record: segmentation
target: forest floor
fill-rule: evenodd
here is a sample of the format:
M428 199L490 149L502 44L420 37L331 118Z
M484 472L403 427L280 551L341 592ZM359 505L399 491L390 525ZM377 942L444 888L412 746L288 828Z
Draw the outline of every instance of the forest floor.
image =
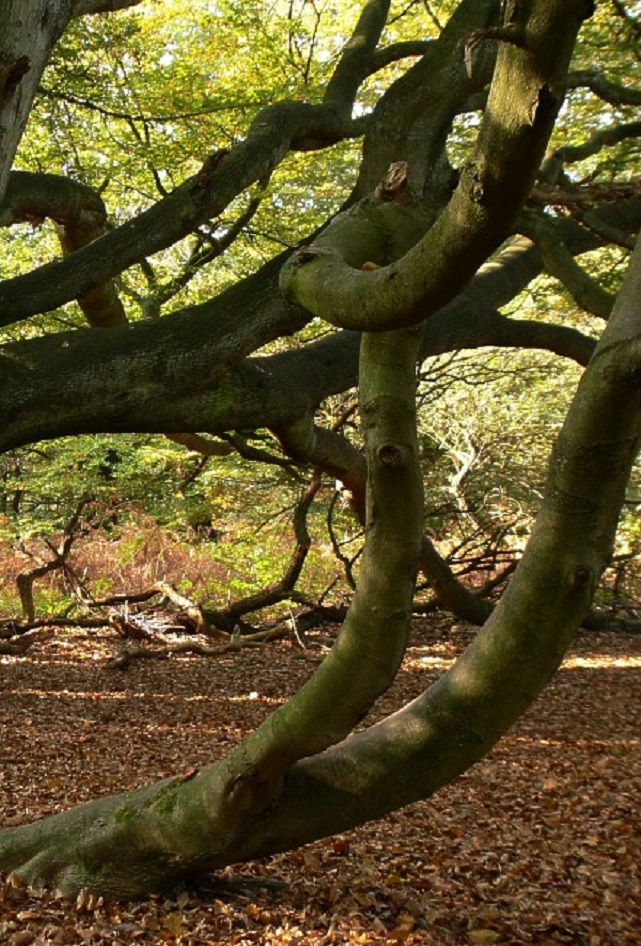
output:
M625 946L641 942L641 637L583 632L544 695L488 758L432 799L343 836L321 841L295 852L231 869L204 888L136 903L69 901L7 885L0 887L0 942L7 946L169 944L193 946L204 944L407 944L411 946ZM332 634L328 629L308 637L305 649L292 640L212 658L182 656L164 660L138 660L122 671L107 665L123 644L110 632L59 631L21 657L0 657L0 813L4 827L41 817L88 799L198 767L225 752L310 674ZM473 632L432 623L415 626L410 650L395 687L375 706L378 717L416 695L452 661Z

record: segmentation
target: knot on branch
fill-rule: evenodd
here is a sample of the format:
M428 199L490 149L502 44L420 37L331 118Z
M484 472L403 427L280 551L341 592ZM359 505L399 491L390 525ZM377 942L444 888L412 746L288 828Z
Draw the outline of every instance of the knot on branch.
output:
M31 61L25 54L12 62L3 64L0 68L0 95L13 92L23 77L31 67Z
M231 152L227 149L219 149L208 156L194 178L191 186L196 190L205 188L221 165L225 158Z
M381 464L388 469L397 469L403 466L403 457L401 448L397 445L392 443L385 443L378 448L377 452L377 456Z
M385 176L376 188L376 196L383 201L388 201L399 200L404 194L407 188L408 178L408 165L406 161L399 161L391 164Z
M573 587L579 589L586 587L592 582L593 574L592 569L586 566L578 566L573 570L571 578Z
M336 260L338 256L330 249L324 246L310 245L302 247L295 251L282 268L280 278L280 287L282 292L287 296L292 294L292 283L297 272L303 267L317 259L323 257L327 260L331 259Z
M305 249L295 252L295 258L299 265L304 265L314 259L316 254L313 250Z
M462 177L467 188L467 193L470 201L477 204L481 204L484 202L485 192L482 170L477 165L470 163L463 168Z

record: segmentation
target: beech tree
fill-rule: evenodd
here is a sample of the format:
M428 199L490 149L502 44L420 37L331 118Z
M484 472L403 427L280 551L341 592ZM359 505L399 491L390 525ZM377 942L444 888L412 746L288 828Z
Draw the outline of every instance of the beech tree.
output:
M199 770L0 833L0 868L71 894L85 888L124 897L140 896L231 863L293 848L427 797L484 756L546 685L580 625L609 556L639 440L641 420L641 249L634 247L641 209L633 164L641 126L630 113L641 102L636 5L582 0L534 0L329 4L339 26L353 20L331 55L321 45L302 48L292 25L293 4L274 3L269 15L280 18L302 79L295 93L257 109L245 133L198 156L200 167L178 184L153 172L161 195L112 223L97 185L50 169L45 151L35 167L23 167L22 136L40 102L57 96L80 108L79 96L47 84L47 67L84 18L144 16L145 0L0 0L0 219L5 226L46 219L54 221L62 255L0 283L0 323L7 331L0 353L0 446L3 450L76 433L131 431L216 436L235 431L270 429L288 454L343 481L367 532L356 592L334 647L307 683L227 757ZM490 346L549 350L586 367L552 451L544 497L526 551L501 600L491 612L451 572L423 531L422 487L416 432L416 366L437 353ZM347 140L362 142L356 179L320 227L314 217L314 190L294 209L281 199L282 214L311 219L308 234L208 299L172 308L169 300L245 231L259 195L278 188L278 171L293 155L336 154ZM404 656L418 570L427 576L445 606L483 627L457 663L420 697L377 725L360 727L373 702L390 686ZM520 319L501 312L545 269L602 330L587 332L558 321ZM324 400L358 385L365 451L316 420ZM152 260L192 239L182 270L162 284ZM609 73L594 68L593 45L607 36L630 61L609 63ZM71 311L77 303L87 325L64 329L43 314ZM237 7L232 2L204 5L222 27ZM241 197L244 210L226 227L212 225ZM124 118L136 130L154 123L132 107ZM131 291L130 274L146 279L146 293ZM106 113L97 91L87 108ZM310 84L316 54L323 80ZM295 346L269 344L298 334ZM629 255L623 282L615 272Z

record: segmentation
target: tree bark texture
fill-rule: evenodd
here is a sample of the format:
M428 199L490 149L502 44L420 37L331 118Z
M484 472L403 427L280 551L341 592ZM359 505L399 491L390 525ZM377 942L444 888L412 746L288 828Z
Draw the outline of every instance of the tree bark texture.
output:
M72 894L83 888L124 897L140 896L221 866L285 849L340 831L427 796L480 759L540 692L558 665L587 608L608 554L641 433L641 249L638 243L616 305L582 280L573 257L598 245L611 211L590 209L590 225L554 219L528 229L543 251L519 234L519 220L563 98L566 73L576 32L592 7L586 0L533 0L504 4L462 0L443 34L379 103L368 126L361 173L347 208L285 263L285 254L216 298L156 322L66 333L9 344L0 351L0 450L49 437L91 431L216 432L270 426L293 451L322 461L362 491L363 465L314 426L314 409L325 398L355 385L359 346L360 399L367 454L366 541L357 590L335 647L307 683L228 757L198 771L0 833L0 868ZM588 365L552 454L546 491L530 542L505 594L468 650L439 681L400 712L360 732L352 731L393 680L405 652L416 570L429 551L422 544L422 506L415 417L416 362L432 354L489 344L540 346ZM101 288L125 268L181 238L226 208L243 189L266 178L290 150L325 147L357 132L351 114L359 84L374 68L389 2L369 0L320 104L286 102L267 107L229 153L214 152L196 175L133 220L92 240L77 239L64 259L2 284L0 319L10 325ZM573 329L506 318L498 310L539 274L544 260L610 321L599 344ZM1 48L0 103L19 130L40 65L9 38ZM494 72L477 146L455 176L444 153L452 120ZM42 60L69 16L125 7L125 2L38 3L28 8L41 17L33 42ZM306 326L314 314L348 329L293 351L249 358L261 345ZM631 199L616 232L638 229L639 201ZM439 74L440 96L431 101L428 74ZM19 0L4 0L15 21L26 8ZM558 232L565 235L571 256L556 251ZM491 262L482 265L511 234L514 240Z
M415 451L408 428L412 421L410 403L384 387L393 379L398 384L400 363L373 369L369 335L364 345L363 374L372 384L363 397L371 476L368 506L368 553L376 555L366 567L361 588L366 600L354 606L330 657L290 703L275 713L228 758L187 780L170 779L126 796L111 797L0 835L0 867L15 871L30 883L47 883L69 893L87 888L130 898L185 879L190 873L287 849L350 827L427 796L482 757L540 692L559 664L589 604L598 575L609 554L629 472L637 453L641 434L641 316L638 291L641 278L641 239L607 331L584 375L555 446L543 504L531 539L510 587L480 633L451 670L417 699L380 723L337 743L391 680L402 654L420 535L416 527L408 540L405 504L398 515L399 480L419 504L420 489ZM371 649L371 634L387 638L381 665ZM377 336L375 345L386 347L395 334ZM389 586L387 568L401 569Z
M40 79L48 60L51 51L72 16L74 4L72 0L0 0L0 205L3 199L9 175L19 143L25 128Z
M68 892L88 887L130 897L173 882L202 867L224 862L228 855L222 853L245 831L246 819L270 808L281 793L284 775L297 760L319 753L344 738L395 678L406 644L421 541L422 489L418 461L415 408L416 365L420 332L404 331L363 338L361 401L368 457L367 535L358 587L343 627L330 654L306 684L223 762L204 769L190 781L170 780L135 793L90 804L77 811L0 836L0 867L16 871L31 883L44 882ZM122 863L121 850L126 839L127 863Z

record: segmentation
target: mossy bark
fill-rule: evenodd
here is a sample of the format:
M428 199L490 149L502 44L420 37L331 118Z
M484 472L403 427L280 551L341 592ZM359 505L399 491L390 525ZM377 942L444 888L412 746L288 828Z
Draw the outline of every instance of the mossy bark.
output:
M636 249L629 277L605 336L588 368L553 455L547 491L532 540L508 591L471 647L441 680L399 713L356 735L348 735L394 677L405 649L414 576L420 551L421 513L414 416L414 368L420 332L384 332L363 342L361 401L368 446L367 540L357 594L334 650L307 684L227 758L196 773L95 802L37 823L0 833L0 868L73 894L84 887L124 897L138 896L185 880L195 873L293 846L354 825L430 794L481 757L529 704L554 672L588 605L598 573L607 559L625 485L639 441L641 408L641 333L638 308L641 250ZM518 44L500 42L496 79L478 146L446 211L399 263L379 270L350 270L343 258L318 297L335 313L360 314L366 328L414 322L452 297L509 229L528 191L562 94L560 88L574 32L591 5L583 0L531 0L515 6L524 32ZM143 325L95 338L95 332L57 340L55 386L64 375L70 414L58 407L60 432L73 433L95 423L95 404L86 415L73 413L92 389L109 405L105 429L214 429L211 389L217 385L236 404L223 380L242 354L274 336L276 320L300 326L308 317L293 305L286 314L272 292L273 311L252 319L235 293L223 327L196 325L188 312L157 327ZM69 298L115 272L141 252L140 230L154 234L156 248L215 207L212 182L206 175L186 184L168 203L185 211L166 227L166 206L141 217L116 259L105 258L103 274L88 268L100 247L82 251L86 267L55 263L58 299ZM243 148L216 167L217 185L229 191L269 168L296 136L339 133L312 121L319 113L295 107L263 114ZM48 350L49 341L12 346L4 355L7 379L18 392L11 413L17 443L52 433L50 403L34 353ZM169 389L192 408L185 424L168 423L160 414ZM27 410L28 377L39 390L37 417ZM40 294L53 306L48 274L40 272ZM94 364L115 379L106 386L91 376ZM308 261L311 286L324 260ZM248 302L257 302L249 279L244 284ZM278 261L267 273L273 290ZM307 303L303 285L292 296ZM229 296L216 302L219 314Z
M361 395L368 464L367 535L357 590L344 625L330 654L309 681L226 759L195 774L193 778L169 780L125 796L104 799L41 822L0 834L0 868L17 872L32 884L44 883L70 893L85 888L132 897L174 883L199 870L235 860L233 849L245 835L247 822L262 818L277 803L286 773L298 760L317 754L346 737L395 678L405 650L421 542L422 486L419 474L415 408L416 364L421 332L404 331L363 338Z
M350 217L334 220L332 245L326 245L328 229L322 239L292 256L281 273L281 287L289 298L334 325L357 330L376 331L416 324L452 300L512 231L530 192L564 96L567 71L578 30L593 8L587 0L535 0L514 5L504 30L479 29L476 36L499 39L497 61L480 130L471 158L463 167L450 200L423 237L398 260L372 271L354 268L349 241L341 242L341 227L352 230ZM462 56L457 63L461 75L466 74Z
M483 756L538 694L557 667L589 603L597 577L608 557L627 480L641 437L641 314L638 303L641 266L641 242L607 331L582 380L553 453L545 498L531 541L506 594L474 642L449 672L415 701L377 725L337 743L392 678L404 647L408 605L420 537L399 490L409 488L416 518L420 494L409 404L384 386L399 383L397 335L382 335L376 340L388 363L370 371L369 355L364 361L364 407L371 465L367 560L361 578L361 595L330 658L290 704L272 716L227 759L188 778L168 780L128 795L104 799L47 820L0 833L0 868L15 871L31 883L47 883L71 893L84 887L129 898L187 879L193 873L288 848L355 825L432 793Z

